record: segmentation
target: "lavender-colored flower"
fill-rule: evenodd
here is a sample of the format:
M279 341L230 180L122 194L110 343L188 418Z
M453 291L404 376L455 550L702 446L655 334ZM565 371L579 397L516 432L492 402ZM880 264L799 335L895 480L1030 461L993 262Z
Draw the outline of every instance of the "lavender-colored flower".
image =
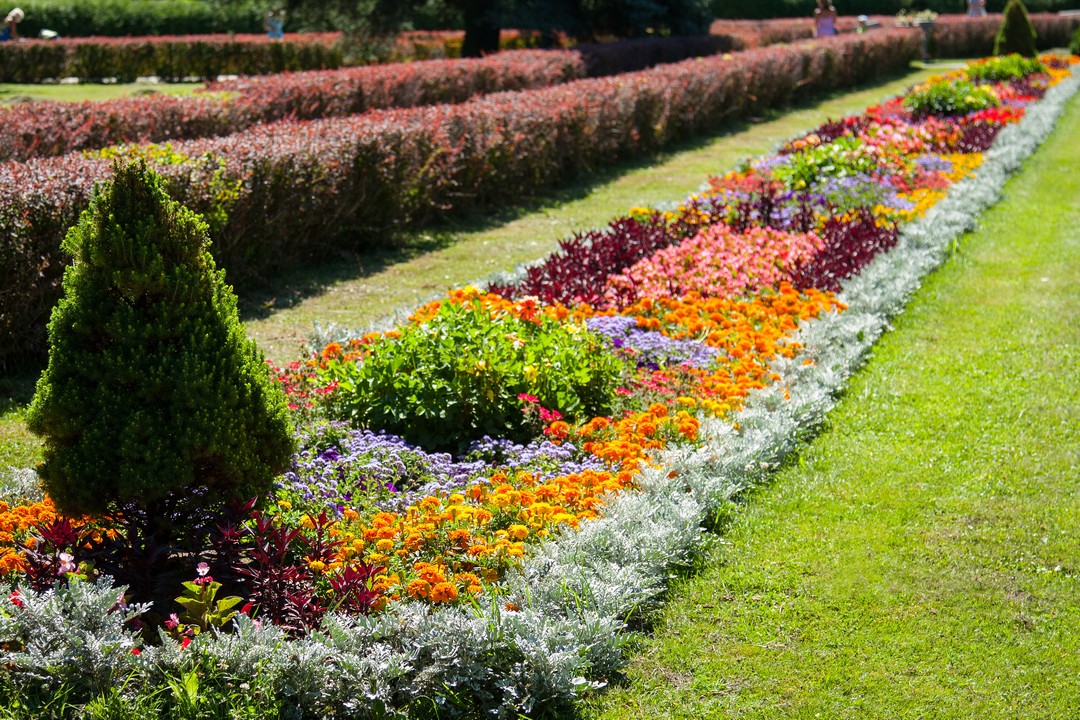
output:
M570 443L555 445L546 440L523 446L507 440L484 439L474 443L466 455L456 460L446 453L429 453L395 436L350 428L342 423L329 423L301 432L299 452L294 456L292 468L278 479L278 495L311 512L327 511L341 518L345 508L399 511L427 495L447 495L479 482L486 482L495 471L526 470L544 479L589 469L604 469L603 462L582 453Z
M622 343L621 347L635 351L634 358L639 367L646 367L650 369L685 364L697 367L708 367L716 358L720 351L703 343L692 340L676 340L663 335L662 333L637 327L635 318L620 316L590 318L586 323L590 330L612 339L614 345L617 341Z

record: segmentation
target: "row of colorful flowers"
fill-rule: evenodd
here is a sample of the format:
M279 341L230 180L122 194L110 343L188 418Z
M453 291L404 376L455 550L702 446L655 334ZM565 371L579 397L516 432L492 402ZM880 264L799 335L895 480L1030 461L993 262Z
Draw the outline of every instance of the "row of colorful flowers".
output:
M219 564L274 535L299 538L288 559L307 602L292 607L249 590L247 611L307 637L293 646L326 650L358 676L369 702L416 711L416 698L431 700L446 714L544 710L604 678L619 662L617 634L629 603L655 598L667 567L695 547L703 515L754 477L827 407L829 397L881 330L885 312L893 311L940 254L941 237L923 247L895 227L899 218L955 232L956 221L922 220L951 183L997 182L1048 128L1076 83L1064 62L1047 58L1037 77L989 84L990 95L1009 112L966 111L941 124L905 98L819 129L784 146L780 152L712 182L710 189L666 213L635 211L595 237L599 248L624 229L645 226L671 237L663 248L610 254L582 269L598 287L590 301L532 298L533 285L551 289L544 267L567 272L566 253L586 253L590 244L574 238L550 259L489 293L468 287L417 310L408 325L331 344L311 359L279 371L298 411L349 419L374 386L363 373L415 333L456 330L459 317L486 326L515 349L543 339L525 333L525 325L600 340L601 351L616 360L600 404L607 414L549 393L542 379L551 371L573 385L572 367L543 368L543 358L527 358L515 367L516 410L536 435L524 443L484 439L454 459L396 438L334 423L315 423L291 472L282 478L273 509L240 508L220 551L187 590L201 598L231 573L261 560L249 550L243 564ZM206 618L177 617L165 622L177 641L140 649L129 632L120 646L134 649L125 666L149 679L187 652L203 653L225 666L281 637L232 612L239 639L227 641ZM53 519L47 503L4 509L2 530L23 541L24 558L8 552L9 571L47 551L54 555L53 578L92 574L74 545L46 549L40 522ZM23 588L0 613L0 633L8 627L9 659L18 665L40 649L19 618L43 607L43 596ZM485 357L461 346L464 361L404 369L455 384L460 399L489 389ZM996 133L1042 105L1049 106L1009 141L1029 143L1011 153L986 154ZM292 692L308 714L329 712L336 687L322 683ZM803 186L793 170L830 145L843 149ZM890 230L884 241L823 234L829 223ZM873 198L873 204L840 203L820 189L844 178L855 181L841 197ZM640 297L609 293L600 270L626 279ZM822 276L844 291L841 296L798 280ZM1032 104L1048 87L1070 78L1051 103ZM931 84L960 85L976 70L931 80ZM377 613L372 620L342 619L334 610ZM384 654L359 667L356 658L376 650ZM447 690L428 685L433 667ZM863 257L857 263L843 257L845 247ZM87 523L99 535L113 529Z

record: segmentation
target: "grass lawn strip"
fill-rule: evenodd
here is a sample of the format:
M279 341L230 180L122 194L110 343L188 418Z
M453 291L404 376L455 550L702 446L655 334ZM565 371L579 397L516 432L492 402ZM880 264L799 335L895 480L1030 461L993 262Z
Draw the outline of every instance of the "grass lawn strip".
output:
M724 545L711 552L709 571L679 587L658 628L630 669L631 686L597 701L588 717L838 717L939 718L1072 717L1080 703L1080 607L1076 565L1078 444L1077 325L1078 237L1076 148L1068 142L1080 128L1080 102L1076 98L1053 139L1008 187L1009 199L982 218L983 228L960 246L960 256L930 280L830 418L830 429L748 506ZM1010 167L1019 157L1007 151L1029 138L1005 138L967 192L954 192L932 214L959 228L966 201L978 205L997 194L987 167ZM879 285L866 274L854 286ZM806 332L809 339L829 323L818 323ZM922 226L934 231L932 215ZM850 287L849 303L861 288Z

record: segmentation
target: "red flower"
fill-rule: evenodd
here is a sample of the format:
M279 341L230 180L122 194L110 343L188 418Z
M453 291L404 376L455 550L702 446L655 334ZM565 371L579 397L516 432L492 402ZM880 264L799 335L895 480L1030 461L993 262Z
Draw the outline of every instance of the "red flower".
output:
M24 608L24 604L21 598L20 594L18 590L14 590L9 596L8 599L12 604L19 608Z
M141 651L138 647L133 647L131 650L131 654L135 656L137 656L141 655Z
M184 637L180 643L180 647L182 650L187 648L191 643L191 637Z

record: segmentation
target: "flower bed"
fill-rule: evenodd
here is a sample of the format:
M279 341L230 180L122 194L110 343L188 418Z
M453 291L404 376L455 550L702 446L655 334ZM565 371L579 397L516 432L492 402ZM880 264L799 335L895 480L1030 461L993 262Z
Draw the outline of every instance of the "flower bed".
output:
M73 155L0 165L0 267L10 280L0 290L0 331L12 337L0 351L0 360L41 348L42 324L56 298L64 260L58 250L63 234L88 204L93 183L110 176L111 156L142 155L168 180L170 194L208 218L217 261L237 285L331 252L362 251L388 243L397 229L417 227L435 217L500 205L589 168L656 149L743 116L820 91L851 86L907 65L917 52L917 38L902 30L692 60L610 78L587 79L545 89L491 95L460 105L377 111L360 116L262 125L227 137L108 151L94 157Z
M132 38L83 38L0 43L0 82L29 83L72 77L88 80L115 78L122 82L130 82L141 76L155 76L168 80L179 80L189 77L213 79L223 74L255 74L337 67L342 63L341 52L333 47L341 35L337 33L313 33L301 35L291 35L285 40L272 40L265 35L227 35L147 36Z
M988 85L1007 112L973 111L943 123L907 107L917 92L792 140L777 153L712 181L709 189L667 212L636 211L592 237L604 256L583 264L575 288L650 268L668 273L673 284L650 286L648 298L596 292L596 304L530 297L533 286L563 292L547 280L571 272L566 256L587 254L589 243L573 239L551 258L487 293L468 287L418 309L408 323L392 331L340 339L306 362L278 371L297 411L347 418L376 389L364 379L372 366L400 367L392 351L427 333L433 342L472 334L451 359L434 353L416 373L444 372L455 392L419 402L415 417L480 394L496 413L509 403L524 421L521 443L480 439L466 429L469 448L456 458L424 450L406 441L335 423L309 425L292 470L280 479L275 499L233 508L222 516L221 539L199 567L191 555L185 609L223 588L239 594L227 621L188 613L166 619L150 644L129 623L145 611L85 564L122 524L86 519L53 520L52 509L28 496L3 507L3 530L24 546L1 565L22 583L0 607L0 658L10 672L2 691L54 692L79 669L84 691L98 692L119 682L133 695L200 668L211 693L243 683L278 710L322 717L403 713L475 716L551 712L612 677L624 661L625 623L658 600L670 570L689 561L701 542L701 526L735 494L763 478L825 414L842 385L927 271L943 260L948 244L994 200L1006 178L1047 134L1078 81L1068 70L1052 66L1046 73ZM611 385L574 377L578 388L594 388L599 401L559 392L550 382L579 368L559 364L559 351L528 356L530 344L557 343L562 332L607 351ZM810 175L801 172L831 144L844 151ZM493 358L515 352L513 377L495 377ZM289 593L270 593L267 577L288 573ZM933 81L967 93L961 72ZM670 241L638 244L640 225ZM683 260L695 248L704 268ZM509 387L512 400L486 395ZM822 277L840 293L815 286Z

